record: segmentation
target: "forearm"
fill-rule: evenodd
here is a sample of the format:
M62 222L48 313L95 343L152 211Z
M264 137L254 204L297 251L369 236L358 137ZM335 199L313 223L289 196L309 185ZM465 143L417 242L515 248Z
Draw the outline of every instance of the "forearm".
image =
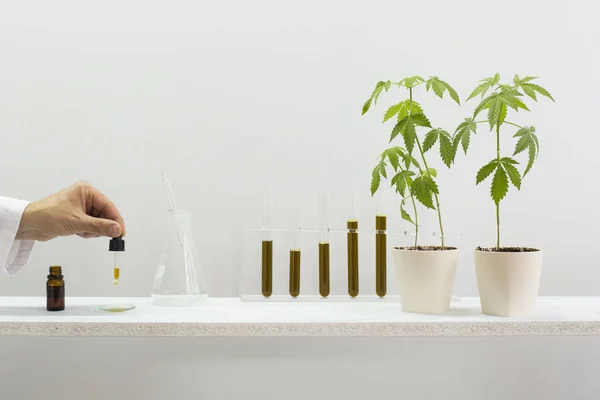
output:
M26 264L33 246L33 242L28 240L17 240L16 238L24 211L31 202L0 196L0 265L11 275L15 274Z

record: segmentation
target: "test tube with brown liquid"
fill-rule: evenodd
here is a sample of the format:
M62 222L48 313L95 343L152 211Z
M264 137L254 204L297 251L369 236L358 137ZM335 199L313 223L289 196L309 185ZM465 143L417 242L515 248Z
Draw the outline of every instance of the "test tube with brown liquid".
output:
M387 257L386 216L383 209L381 192L377 199L376 217L375 221L376 235L376 294L380 297L384 297L387 292Z
M264 223L263 229L262 252L262 267L261 292L263 296L267 298L272 295L273 267L273 241L271 235L272 196L270 191L267 191L265 198Z
M320 197L320 231L319 254L319 292L322 297L325 298L330 295L330 258L329 235L329 226L328 203L328 195L326 192L322 192Z
M356 192L352 191L350 198L350 216L347 222L347 250L348 272L348 294L352 297L358 296L359 292L359 274L358 251L358 221L355 214Z
M294 197L293 231L294 238L293 241L293 246L290 251L290 265L289 288L290 295L295 298L299 296L300 292L300 282L301 260L300 240L299 215L299 195L297 192Z

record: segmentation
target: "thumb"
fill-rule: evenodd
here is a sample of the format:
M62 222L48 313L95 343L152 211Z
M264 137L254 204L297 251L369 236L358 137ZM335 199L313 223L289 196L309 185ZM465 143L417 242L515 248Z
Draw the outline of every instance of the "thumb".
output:
M102 218L97 218L86 216L81 221L78 227L79 233L83 233L92 234L114 238L122 235L122 231L121 227L117 222Z

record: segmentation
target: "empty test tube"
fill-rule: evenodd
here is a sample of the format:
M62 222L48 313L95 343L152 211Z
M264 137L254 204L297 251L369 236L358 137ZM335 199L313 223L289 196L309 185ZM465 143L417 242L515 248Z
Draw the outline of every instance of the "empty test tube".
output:
M300 271L301 261L299 221L299 195L297 192L294 197L293 229L294 240L293 245L290 251L290 266L289 289L290 295L295 298L300 295Z
M263 296L269 298L272 294L272 290L273 268L272 264L273 260L273 241L271 235L271 231L272 199L271 192L267 191L265 198L264 223L263 229L262 252L262 284L261 291Z
M356 200L356 192L353 190L350 197L350 213L349 218L347 221L347 247L348 269L348 294L352 297L356 297L359 293L359 276L358 253L358 221L355 214Z
M319 292L322 297L327 297L330 292L330 261L329 238L329 227L328 204L328 193L322 192L320 198L320 231L319 254Z
M376 294L380 297L385 297L387 290L387 252L386 223L386 216L383 207L382 193L378 194L376 206L376 218L375 222L376 232Z

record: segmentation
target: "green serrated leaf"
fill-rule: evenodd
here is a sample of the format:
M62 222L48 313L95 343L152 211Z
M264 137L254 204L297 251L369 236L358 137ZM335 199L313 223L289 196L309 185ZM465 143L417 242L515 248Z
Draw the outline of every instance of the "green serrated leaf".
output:
M403 206L401 206L401 213L402 219L414 225L416 225L415 224L408 213L405 210Z
M402 173L402 171L397 174L391 179L391 185L396 187L396 192L400 193L404 198L406 194L407 183L405 177Z
M371 191L371 195L374 195L378 189L380 184L380 179L379 166L378 166L373 170L372 177L371 185L370 189Z
M493 129L497 124L501 123L501 120L503 112L502 112L504 104L503 103L499 96L495 96L490 103L490 107L488 111L488 118L490 126L490 129ZM504 116L506 115L506 111L504 111Z
M502 163L503 166L511 182L516 188L520 190L521 184L521 178L520 174L518 170L515 166L510 163Z
M522 135L519 140L515 146L515 149L513 155L514 156L520 153L529 147L531 142L531 137L530 139L529 133Z
M493 100L499 95L496 94L492 94L481 101L474 111L473 118L474 118L485 108L489 108L492 104Z
M423 151L426 152L432 148L435 144L438 138L438 131L437 129L433 129L427 133L423 142Z
M460 124L455 131L455 135L453 141L455 155L457 150L459 142L461 142L463 149L466 155L470 143L470 139L471 133L476 134L477 125L474 120L470 118L466 118L465 121Z
M529 146L529 155L528 164L523 174L523 177L525 177L532 167L536 157L536 153L535 144L534 146L533 144Z
M428 168L424 173L426 176L437 177L437 170L433 168Z
M397 114L399 121L405 118L409 115L423 113L423 110L417 102L406 100L395 105L399 107Z
M529 76L527 77L526 77L520 80L521 83L526 83L536 79L538 79L538 77L535 77Z
M432 81L433 78L430 78L430 79L426 81L426 91L429 91L431 89Z
M432 81L432 88L435 94L439 97L443 99L443 95L446 89L446 88L441 82L436 79Z
M405 127L402 132L404 140L405 146L409 154L412 154L414 147L416 139L416 133L415 126L412 120L408 117L408 121L405 125Z
M410 120L406 117L395 125L392 131L391 136L389 141L391 142L396 138L398 134L403 133L409 121Z
M382 91L385 86L385 82L383 81L379 81L376 85L376 86L372 94L372 98L374 102L375 106L377 103L378 98Z
M434 176L432 173L431 175L431 171L429 175L424 175L423 177L427 185L431 191L435 194L439 194L439 190L437 184L433 179L432 176L435 177L437 176L437 171ZM433 169L429 169L434 171Z
M421 167L418 161L411 155L410 156L410 160L413 165L418 169L421 170Z
M487 91L489 88L489 86L485 83L481 83L483 84L478 85L471 93L467 99L467 101L475 97L480 94L484 95Z
M422 77L418 76L412 76L414 77L409 77L404 79L404 85L408 88L418 83L424 82L424 80Z
M440 144L440 155L445 165L449 168L453 162L455 157L454 147L452 141L450 137L447 133L440 132L439 136Z
M508 191L508 178L506 173L502 165L497 165L496 171L493 178L490 193L493 200L497 205L505 197Z
M411 188L411 193L416 197L418 201L426 207L431 209L435 209L433 202L433 192L430 186L429 181L432 181L430 177L427 181L427 177L421 175L413 181Z
M498 73L496 73L493 78L491 85L492 87L496 85L500 80L500 74Z
M391 89L391 81L387 80L389 81L386 81L384 86L386 91L386 92L389 91L390 87Z
M470 142L470 132L471 131L467 130L462 134L461 139L461 141L462 147L466 156L467 152ZM456 148L455 151L456 153Z
M446 89L447 89L450 96L456 103L460 105L460 99L458 94L449 84L444 81L440 81L442 80L438 81L443 85L444 85Z
M420 113L421 114L411 114L410 118L413 123L418 126L427 127L431 128L431 126L430 122L426 116L424 114Z
M400 103L389 107L384 116L383 122L387 121L396 115L401 109L404 105L403 101Z
M536 92L532 89L526 86L522 86L521 88L522 88L525 94L534 100L537 101L537 99Z
M518 165L519 163L515 160L509 157L503 157L501 160L501 162L505 164Z
M538 85L531 83L522 84L522 87L528 87L533 90L540 94L549 98L553 101L555 101L554 100L550 93L544 88Z
M535 143L536 149L536 156L539 155L539 141L537 135L533 133L530 133L530 134L533 139ZM530 128L534 130L531 132L534 132L536 130L532 127Z
M398 154L392 151L387 154L390 163L394 169L394 171L397 171L399 166L399 159Z
M371 105L372 99L373 98L369 98L364 104L362 108L362 115L369 111Z
M518 111L519 108L529 111L531 111L528 108L520 99L516 98L515 97L516 110Z
M401 159L402 158L404 165L404 166L407 170L410 166L411 160L411 156L407 153L404 152L400 154Z
M512 136L515 137L519 137L524 135L528 135L530 132L530 128L526 127L522 127Z
M379 167L380 167L380 169L379 171L380 175L387 179L386 165L384 161L382 160Z
M492 161L484 166L478 171L476 179L476 184L478 184L485 180L493 171L497 168L498 164L497 160L492 160Z

